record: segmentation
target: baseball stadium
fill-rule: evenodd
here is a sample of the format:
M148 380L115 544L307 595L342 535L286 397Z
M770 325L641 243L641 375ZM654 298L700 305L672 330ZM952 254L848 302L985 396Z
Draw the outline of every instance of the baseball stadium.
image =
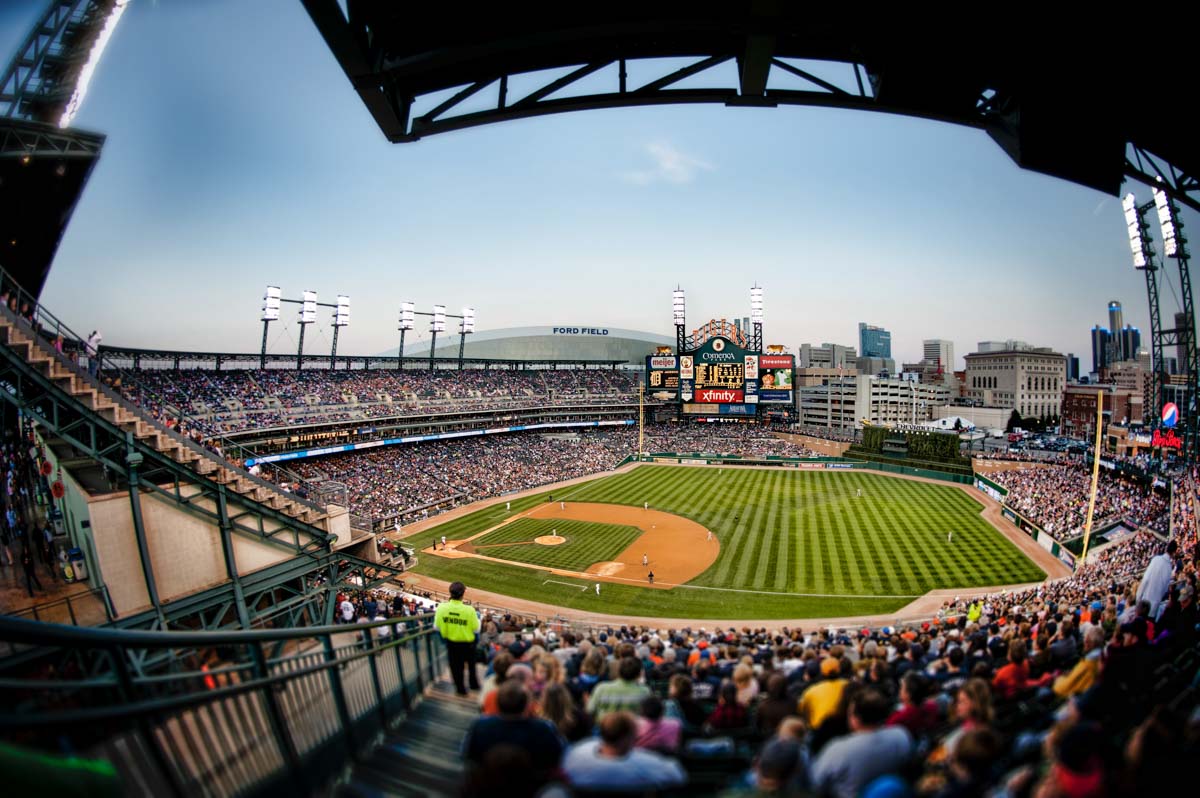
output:
M1188 756L1200 749L1200 616L1197 612L1197 354L1181 207L1199 211L1191 140L1114 116L1094 139L1116 145L1079 148L1053 134L1056 122L1077 120L1003 53L1015 40L1034 64L1058 63L1059 51L1018 25L969 48L937 45L960 64L956 80L935 81L883 20L819 36L787 8L567 9L554 21L525 10L433 10L426 24L388 3L301 0L307 31L352 103L395 149L438 146L438 134L572 111L702 103L872 110L986 129L1019 166L1115 196L1128 181L1153 185L1154 203L1124 202L1135 265L1148 276L1155 364L1176 347L1191 372L1151 377L1144 447L1123 454L1112 437L1116 400L1092 395L1092 437L1062 451L976 450L962 425L859 421L852 431L801 424L800 363L770 325L768 287L691 285L682 267L659 298L663 327L640 332L566 305L534 311L576 320L476 330L476 309L400 303L397 347L349 353L350 300L266 286L260 303L261 344L176 348L169 337L113 342L44 296L62 238L108 143L105 136L73 127L73 115L130 0L55 0L44 4L0 86L0 368L5 489L0 554L0 756L7 785L17 794L422 796L773 795L801 796L1125 795L1186 784ZM699 60L631 89L626 64L687 56ZM718 64L737 65L732 86L699 89L692 80ZM845 87L812 72L811 59L854 67ZM1173 329L1161 330L1160 283L1182 304ZM544 86L507 100L509 79L546 72ZM771 72L809 82L806 90L767 88ZM316 353L319 313L332 317L328 352ZM476 94L499 87L498 104L465 110ZM1164 242L1151 242L1147 220L1156 209ZM617 84L586 94L609 66Z

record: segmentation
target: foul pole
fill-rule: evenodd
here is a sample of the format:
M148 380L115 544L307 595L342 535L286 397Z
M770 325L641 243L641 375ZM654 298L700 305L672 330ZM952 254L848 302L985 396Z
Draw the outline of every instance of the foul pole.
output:
M644 386L639 385L638 393L639 395L639 425L638 444L637 459L640 463L643 459L644 445Z
M1088 551L1098 484L1098 476L1100 464L1100 456L1102 437L1103 415L1103 391L1097 391L1097 408L1096 433L1093 468L1089 501L1085 525L1084 544L1079 564L1085 563Z

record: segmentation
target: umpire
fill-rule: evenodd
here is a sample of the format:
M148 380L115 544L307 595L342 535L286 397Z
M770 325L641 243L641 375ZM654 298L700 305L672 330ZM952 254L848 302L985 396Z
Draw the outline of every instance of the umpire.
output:
M464 683L463 669L467 669L470 690L480 689L475 666L476 641L480 626L479 617L474 609L461 603L466 590L464 583L456 581L449 586L450 599L438 606L435 615L435 626L446 644L451 674L458 694L467 695L467 689Z

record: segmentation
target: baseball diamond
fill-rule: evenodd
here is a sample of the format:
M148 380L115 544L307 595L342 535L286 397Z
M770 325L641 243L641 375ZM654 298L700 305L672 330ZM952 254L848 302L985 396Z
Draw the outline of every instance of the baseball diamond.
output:
M499 503L422 531L409 538L424 550L417 572L439 580L463 580L497 593L578 609L627 615L724 619L829 617L894 612L930 590L1021 584L1043 580L1046 574L983 515L983 506L965 488L856 471L834 472L747 468L641 465L627 471L560 490L549 505L543 493L512 501L510 512ZM695 525L693 537L658 549L659 524L636 519L649 513ZM554 529L577 545L548 548L532 544L533 539ZM579 588L598 580L612 583L598 596ZM451 551L428 548L442 534L450 540ZM654 548L648 567L642 565L643 550ZM657 575L653 587L646 582L651 569Z

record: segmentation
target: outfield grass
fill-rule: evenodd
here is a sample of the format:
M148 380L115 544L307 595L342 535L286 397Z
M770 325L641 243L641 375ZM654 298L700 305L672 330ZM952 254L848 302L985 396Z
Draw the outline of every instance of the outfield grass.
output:
M462 579L467 585L515 596L601 612L665 617L766 618L824 617L892 612L919 595L936 588L964 588L1043 580L1045 574L979 515L983 507L961 489L858 471L839 473L757 469L642 466L632 471L555 491L555 500L603 502L639 506L647 500L653 508L683 515L714 531L722 550L713 566L687 585L664 591L619 584L604 584L600 598L573 585L545 584L543 575L496 563L423 555L417 571L441 579ZM501 503L412 536L419 548L429 544L436 535L460 540L512 516ZM544 494L512 502L514 514L544 501Z
M525 562L540 566L584 572L593 563L612 560L623 551L641 534L641 530L632 526L564 520L523 518L470 542L477 548L483 544L488 547L477 552L490 557ZM530 541L537 537L551 535L556 530L567 542L551 547L530 542L515 545L489 545Z

